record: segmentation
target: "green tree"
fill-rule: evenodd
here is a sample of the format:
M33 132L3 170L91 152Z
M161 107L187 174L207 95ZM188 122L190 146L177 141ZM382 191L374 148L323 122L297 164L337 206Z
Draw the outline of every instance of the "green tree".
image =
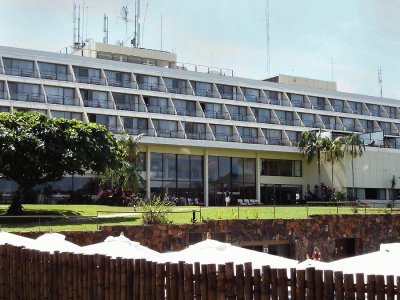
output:
M122 152L114 136L103 126L93 123L86 123L76 120L50 119L44 114L29 112L14 112L16 113L0 113L0 176L6 179L13 180L18 184L18 190L14 199L8 210L9 215L22 213L22 200L25 194L36 185L59 180L67 174L77 174L82 175L90 169L93 173L100 173L110 166L120 165Z
M365 147L364 143L360 140L359 136L357 133L353 133L345 138L345 147L346 151L351 157L352 180L352 196L354 199L355 195L355 188L354 183L355 179L354 170L354 158L359 157L363 155L363 151L365 151Z
M330 141L327 137L323 137L315 131L303 131L301 134L301 139L299 143L299 148L305 157L307 162L311 163L316 157L318 169L318 197L321 197L321 154L329 150Z
M144 180L140 173L139 164L140 166L140 160L138 142L141 137L141 135L134 137L127 135L122 135L121 139L118 142L120 147L123 151L122 163L116 168L109 168L101 175L101 185L106 188L109 187L113 192L114 201L118 204L123 205L124 203L122 198L127 191L133 192L134 194L138 192L140 184L144 184Z
M344 158L345 152L344 146L345 142L345 138L342 136L340 136L333 140L330 145L327 154L328 154L331 161L331 180L332 188L334 188L334 163L339 161Z

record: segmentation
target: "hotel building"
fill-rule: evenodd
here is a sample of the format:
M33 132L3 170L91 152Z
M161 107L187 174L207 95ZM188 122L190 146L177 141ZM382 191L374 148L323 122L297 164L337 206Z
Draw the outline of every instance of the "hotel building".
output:
M142 191L148 197L155 194L165 194L211 206L225 205L224 193L229 191L234 205L238 200L266 204L289 205L296 202L296 193L303 195L317 183L317 162L307 163L298 148L301 132L307 130L320 130L334 137L358 132L367 145L363 155L354 159L354 185L357 199L386 202L397 198L400 184L393 186L392 179L396 182L400 176L400 101L336 91L336 83L282 75L264 80L256 80L237 77L229 70L178 63L175 53L95 43L91 43L71 54L55 53L5 47L0 47L0 112L24 111L29 110L41 112L51 117L76 119L102 124L115 133L124 132L140 136L140 147L146 184ZM334 174L332 179L330 161L322 162L322 181L329 186L333 184L336 190L352 193L353 181L350 156L334 164ZM90 177L71 176L50 184L54 190L62 193L80 189L90 184ZM11 192L16 186L11 182L0 179L0 192Z

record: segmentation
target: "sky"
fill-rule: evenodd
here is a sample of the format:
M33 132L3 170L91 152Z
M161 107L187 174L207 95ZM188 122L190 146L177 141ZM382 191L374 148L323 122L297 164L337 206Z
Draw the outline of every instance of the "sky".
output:
M340 91L379 96L378 69L382 68L383 97L400 99L398 80L400 76L400 0L269 0L270 73L267 69L266 0L141 0L140 18L142 38L141 46L145 48L160 49L167 51L176 52L179 62L189 63L233 69L235 76L262 79L279 74L283 74L336 81ZM103 37L103 15L107 14L109 21L109 43L128 40L134 30L134 22L128 22L128 31L120 16L121 6L128 6L128 19L134 19L134 0L0 0L0 45L50 51L58 51L73 43L73 3L85 8L84 37L101 43Z

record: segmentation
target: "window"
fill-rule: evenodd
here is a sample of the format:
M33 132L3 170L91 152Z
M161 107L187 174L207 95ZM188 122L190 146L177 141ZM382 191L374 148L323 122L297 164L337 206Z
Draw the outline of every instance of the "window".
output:
M5 74L9 75L18 76L30 77L34 77L34 65L33 61L24 60L7 58L3 58L4 66L5 70Z
M24 101L33 102L44 102L44 99L39 93L40 90L39 85L31 84L19 83L9 82L9 88L12 100Z
M44 86L47 98L47 102L52 104L71 105L79 105L79 101L75 97L75 90L71 88L66 88L50 86Z
M261 164L262 164L261 173L262 176L274 176L295 177L302 177L302 162L299 160L286 160L266 159L262 159Z
M194 90L196 96L202 96L206 97L209 96L213 96L212 89L212 84L203 82L192 81L191 83Z
M96 69L88 68L83 67L73 66L73 68L77 82L93 84L101 84L101 81L100 70Z
M57 118L71 119L82 120L82 114L80 113L69 112L59 111L51 111L52 117Z
M268 109L256 108L252 108L254 114L256 118L257 122L262 123L269 123L270 121L271 111Z
M304 97L303 95L295 94L288 94L289 97L291 101L293 106L298 107L304 107Z
M107 92L91 90L85 90L81 89L81 95L83 100L86 107L105 108L114 108L112 102L108 100L108 94Z
M310 96L309 95L309 99L312 105L312 109L325 110L325 99L320 97Z
M167 88L167 91L171 93L183 94L187 94L187 82L186 80L170 78L166 78L164 77L163 79L165 84Z
M190 101L173 99L173 101L176 111L178 115L191 116L196 116L196 104L194 101Z
M201 105L204 111L206 119L207 118L224 119L224 116L222 112L222 108L221 104L205 103L201 103Z
M236 87L221 84L217 84L217 87L221 96L222 99L229 99L233 100L234 99L234 95L236 95Z
M127 88L131 87L131 75L128 73L114 71L110 71L106 70L105 73L108 83L108 85L122 87L127 87Z
M247 120L247 109L246 107L231 105L226 105L232 120L245 121Z
M125 132L129 134L132 134L137 135L142 133L147 134L148 134L148 120L143 118L123 117L121 117Z
M67 67L66 65L62 65L49 63L40 62L38 63L39 67L40 73L41 78L46 79L55 80L59 80L64 81L68 80L68 76Z
M138 84L140 89L146 90L159 91L160 89L159 82L159 78L155 76L153 76L137 74L136 76Z
M137 95L128 94L116 93L113 92L112 94L115 102L116 108L120 110L139 111L140 111L139 98Z
M260 98L260 90L256 89L248 88L242 88L243 93L246 99L246 101L253 102L257 102Z

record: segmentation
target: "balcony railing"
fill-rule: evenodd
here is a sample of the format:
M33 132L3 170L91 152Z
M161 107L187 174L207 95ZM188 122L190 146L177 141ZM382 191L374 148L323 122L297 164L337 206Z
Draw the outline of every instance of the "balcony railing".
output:
M157 91L164 92L166 91L165 87L161 84L156 83L138 82L138 85L139 89L153 91Z
M200 132L186 132L186 135L188 139L200 140L204 140L208 139L206 137L206 133Z
M105 100L91 99L84 99L84 106L87 107L101 108L108 109L114 109L114 105L113 102Z
M242 142L245 143L256 144L260 144L264 142L263 138L256 136L252 136L247 135L240 137L242 138Z
M225 117L223 113L221 112L217 112L210 110L206 110L205 113L205 117L208 118L221 119L225 119Z
M217 141L232 142L236 142L238 141L238 137L234 135L226 134L215 134L215 140Z
M56 80L63 81L67 81L68 79L68 75L63 73L50 72L46 71L41 71L40 74L42 79Z
M268 104L275 105L277 105L282 106L283 104L281 99L270 99L272 98L268 99Z
M111 86L119 87L130 88L134 88L134 85L132 85L130 80L126 80L120 81L112 79L108 79L108 85Z
M247 115L245 114L230 113L231 119L237 121L247 121L248 119Z
M258 123L270 123L270 117L264 116L255 116Z
M23 101L30 102L35 102L44 103L44 96L39 94L33 93L20 93L22 92L17 93L11 92L11 100Z
M218 98L219 96L219 94L220 93L209 90L203 89L194 89L195 95L198 96L207 97Z
M267 143L270 145L282 145L282 139L280 138L274 137L271 137L267 138Z
M53 104L68 105L79 106L79 100L80 99L71 97L59 95L47 95L47 102Z
M154 134L153 130L151 130L143 128L130 128L125 126L124 130L127 134L136 135L143 134L147 136L154 136Z
M174 110L172 108L168 107L161 106L157 106L153 105L155 106L147 106L148 112L153 113L170 114L174 114Z
M177 107L176 110L177 114L179 115L186 116L190 116L195 117L196 115L196 110L193 110L182 108Z
M121 133L123 131L123 127L122 126L107 124L109 125L104 125L103 123L103 126L106 126L109 131L115 133Z
M144 111L144 106L143 104L133 103L120 103L116 102L116 109L120 110L135 111Z
M33 69L17 68L5 68L5 74L8 75L16 76L29 77L34 77L34 71Z
M190 89L189 89L186 87L177 87L167 86L167 92L177 94L190 94Z
M76 76L76 81L80 83L85 83L90 84L101 85L103 84L101 78L97 76L86 77Z
M157 130L157 137L170 138L182 138L183 132L184 131L179 130L179 131L167 129L160 129L162 130Z

